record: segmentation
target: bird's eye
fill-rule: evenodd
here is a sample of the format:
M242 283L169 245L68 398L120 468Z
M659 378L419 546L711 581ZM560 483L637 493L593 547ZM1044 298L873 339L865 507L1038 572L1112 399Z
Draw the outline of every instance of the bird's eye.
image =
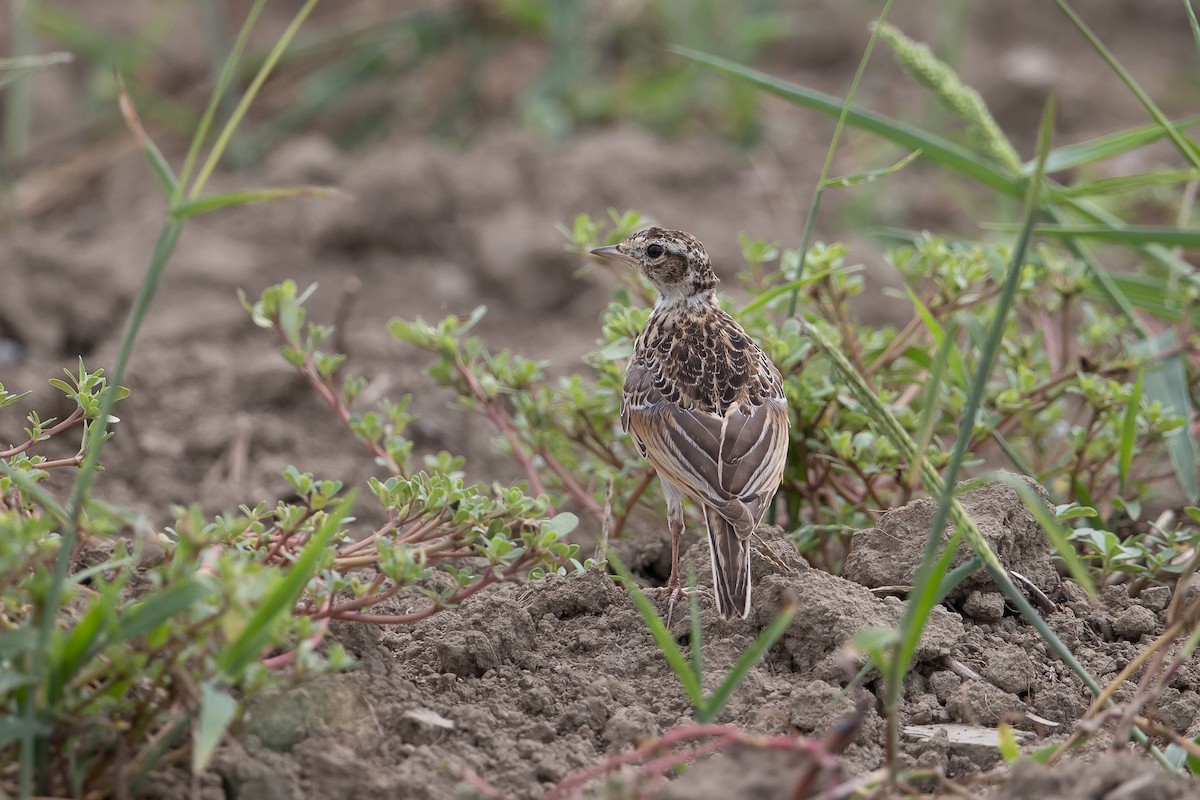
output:
M656 259L662 256L665 252L665 248L659 244L655 243L650 245L646 249L646 254L649 258Z

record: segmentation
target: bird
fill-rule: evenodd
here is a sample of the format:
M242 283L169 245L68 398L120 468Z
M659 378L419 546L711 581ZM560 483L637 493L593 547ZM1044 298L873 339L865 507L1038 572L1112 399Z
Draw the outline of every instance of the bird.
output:
M619 260L639 270L656 291L657 299L643 330L637 336L624 379L620 423L640 453L658 473L665 497L672 552L668 617L682 591L679 572L679 544L685 528L683 500L686 496L701 507L708 533L716 610L723 618L746 617L751 607L750 542L782 481L789 440L789 417L781 373L762 349L720 305L715 291L719 282L703 244L690 233L651 226L619 243L590 250L593 255Z

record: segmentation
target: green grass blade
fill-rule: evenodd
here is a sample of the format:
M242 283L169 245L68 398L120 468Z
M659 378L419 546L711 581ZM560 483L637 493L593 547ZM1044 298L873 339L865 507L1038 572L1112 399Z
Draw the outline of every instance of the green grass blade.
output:
M1054 173L1109 159L1156 142L1167 134L1161 125L1152 124L1107 135L1075 144L1063 146L1052 150L1047 160L1046 173ZM1172 126L1179 130L1189 129L1200 123L1200 115L1172 121ZM1027 175L1032 173L1035 165L1035 159L1023 164L1022 173Z
M67 684L72 680L82 665L90 662L108 640L108 630L115 621L111 610L101 598L92 605L74 625L56 650L50 681L46 691L48 704L52 706L57 702Z
M921 155L921 150L915 150L890 166L862 171L845 176L827 178L819 182L821 189L830 188L843 188L857 186L872 182L894 174L908 165Z
M338 531L342 521L349 513L357 496L357 491L353 491L331 507L323 521L286 571L262 600L240 634L219 656L217 665L221 675L230 680L236 679L255 659L259 658L269 642L274 628L274 620L281 615L290 613L303 591L326 558L334 551L327 545Z
M982 566L983 560L978 556L972 556L954 569L945 572L937 588L934 598L934 605L939 604L964 580ZM953 552L947 547L947 551Z
M32 76L27 73L16 78L14 84L7 89L4 119L4 151L8 164L16 164L28 154L32 109ZM9 4L9 52L13 60L23 61L35 56L35 43L31 20L37 6L36 0L15 0Z
M119 89L118 96L119 107L127 126L134 136L152 171L169 198L180 185L164 156L146 132L140 120L135 104L126 89L121 75L117 72L116 77Z
M1190 27L1198 50L1200 50L1200 22L1198 22L1196 13L1191 4L1191 0L1182 0L1187 13Z
M1121 432L1118 450L1118 471L1120 492L1124 495L1136 445L1137 422L1143 390L1143 370L1139 369L1135 383L1122 421Z
M1166 443L1175 476L1191 503L1200 501L1200 488L1197 481L1197 445L1187 420L1191 418L1192 406L1184 357L1177 350L1177 344L1173 330L1167 330L1156 336L1130 345L1131 352L1148 359L1142 370L1144 382L1144 391L1149 400L1159 402L1167 412L1183 416L1186 424L1166 436Z
M1176 323L1184 319L1184 314L1176 296L1168 289L1168 281L1159 276L1143 274L1113 274L1112 279L1129 301L1131 306L1166 322ZM1193 326L1200 326L1200 309L1191 307L1188 322ZM1089 287L1087 294L1094 297L1102 293L1096 287Z
M692 660L692 672L698 682L702 684L703 676L702 632L701 627L698 594L696 590L696 580L694 572L689 569L689 592L688 596L690 635L689 643Z
M54 66L73 62L73 55L68 52L56 52L43 55L36 55L14 58L0 58L0 89L28 75Z
M1057 189L1051 194L1055 199L1092 197L1115 194L1128 191L1180 184L1190 181L1200 179L1200 172L1193 170L1166 170L1159 172L1086 181L1080 181L1068 186Z
M990 435L991 439L993 440L1016 469L1020 473L1027 476L1036 478L1036 472L999 431L993 430Z
M953 346L956 336L953 330L950 334L943 333L936 358L931 366L925 389L922 408L918 423L916 439L916 458L907 472L910 485L917 481L932 438L939 393L947 365L952 358L956 358L961 368L961 358Z
M1133 225L1038 225L1035 229L1035 235L1059 238L1079 238L1133 245L1142 245L1151 244L1169 247L1182 247L1186 249L1200 248L1200 230L1193 228L1181 228L1170 226ZM994 226L1000 228L1006 226Z
M785 600L785 606L772 621L740 656L735 664L713 693L705 702L702 709L697 710L696 720L701 723L711 722L718 717L737 687L741 685L749 671L779 639L787 630L798 610L798 606L792 600Z
M332 187L304 186L294 186L238 191L203 197L193 201L182 202L171 209L172 217L180 220L216 211L244 205L275 200L300 197L325 198L347 198L347 193Z
M846 273L859 270L855 268L844 268L840 270L830 268L819 272L806 274L798 279L786 282L756 295L754 299L749 302L738 311L737 316L740 317L764 307L776 299L791 292L798 291L807 287L840 271Z
M236 700L224 689L209 681L202 683L197 723L194 738L191 766L193 775L200 775L206 767L229 726L236 716L238 705Z
M903 678L912 663L921 634L932 608L937 586L942 578L937 569L947 567L953 553L949 545L940 560L938 553L946 523L950 520L957 474L966 456L974 425L999 348L1023 269L1026 250L1032 235L1033 223L1039 200L1045 159L1049 151L1053 127L1054 103L1051 99L1044 110L1038 136L1039 167L1030 179L1025 200L1024 220L996 306L991 325L982 344L979 360L962 414L962 420L944 475L937 508L914 579L915 598L910 595L900 622L900 641L888 676L886 706L889 710L889 740L893 745L889 752L894 755L898 739L896 714Z
M174 617L190 608L206 596L212 590L202 580L189 578L173 586L164 592L155 594L152 602L143 601L134 606L122 616L118 622L116 641L129 641L144 635Z
M939 350L946 349L946 343L953 340L947 336L945 329L907 284L905 288L911 303L932 337ZM948 348L947 353L950 370L957 385L963 388L968 387L970 383L965 365L960 354L956 348Z
M803 278L813 231L821 200L832 166L834 155L845 127L852 103L871 55L882 32L894 0L886 0L860 60L845 99L841 103L834 129L818 181L814 190L799 249L800 259L793 277L798 280ZM790 296L787 312L787 316L791 317L795 316L799 290L794 290Z
M632 575L621 561L610 551L606 549L606 557L622 583L630 593L633 602L668 664L678 679L693 708L698 710L704 707L705 701L703 690L700 680L693 672L690 664L651 602L637 584Z
M956 171L1010 197L1022 197L1024 180L970 151L936 135L858 106L851 105L847 107L846 124L875 134L908 150L921 150L924 158ZM830 95L776 78L729 60L680 46L675 46L670 49L680 55L761 89L791 102L833 117L839 116L845 102Z

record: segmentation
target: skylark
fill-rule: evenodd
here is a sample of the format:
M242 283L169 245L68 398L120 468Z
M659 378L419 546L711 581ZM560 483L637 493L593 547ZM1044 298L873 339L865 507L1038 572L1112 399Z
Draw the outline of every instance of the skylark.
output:
M657 290L658 300L646 325L637 338L624 381L621 425L660 476L667 502L668 524L672 540L671 607L680 594L679 543L685 527L682 499L686 495L702 507L708 532L717 612L727 618L748 615L751 600L750 537L760 523L782 479L789 438L788 412L778 369L736 321L721 309L714 291L718 281L703 246L692 234L652 227L616 245L592 250L595 255L621 260L639 269Z

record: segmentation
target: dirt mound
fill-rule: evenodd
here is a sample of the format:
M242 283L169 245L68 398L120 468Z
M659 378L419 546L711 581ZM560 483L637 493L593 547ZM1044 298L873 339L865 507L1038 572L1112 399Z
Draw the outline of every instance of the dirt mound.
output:
M380 629L341 625L334 634L361 662L357 672L326 678L255 705L240 746L225 749L212 767L232 796L291 798L321 797L446 798L470 785L486 784L506 797L539 798L562 779L694 720L686 696L628 597L602 570L503 587L412 627ZM910 764L939 769L950 779L966 779L1000 764L996 747L978 742L978 729L1013 723L1030 750L1062 737L1088 706L1089 693L1064 666L1050 658L1035 631L1007 611L991 622L937 607L906 685L901 716L907 731L903 755ZM764 735L800 734L820 738L854 707L844 688L855 665L843 648L863 628L896 625L903 606L899 598L878 596L859 584L808 567L776 530L767 530L755 559L755 607L748 620L722 621L705 604L701 613L707 689L711 690L776 612L785 592L799 598L801 611L786 633L735 693L719 720ZM1094 603L1072 591L1047 620L1100 681L1110 679L1136 652L1134 640L1162 629L1160 597L1133 599L1113 588ZM783 797L805 766L796 755L738 746L726 748L662 788L661 798ZM878 713L881 682L873 672L864 685L875 696L842 759L848 774L866 774L882 765L883 721ZM1187 729L1200 705L1195 676L1185 670L1155 713L1180 730ZM1115 787L1135 778L1152 783L1162 797L1181 796L1155 765L1130 757L1107 779L1087 772L1093 784ZM1072 778L1045 782L1035 767L1022 765L1003 797L1100 797L1094 793L1064 794L1054 787L1075 785ZM899 509L889 529L918 548L929 525L920 505ZM971 507L989 509L1011 490L998 485L976 491ZM697 543L684 554L684 568L707 568L706 544ZM1009 508L1010 526L1023 531L1032 523L1022 505ZM629 791L641 776L629 770L608 776ZM1133 608L1148 624L1135 630L1121 624ZM588 784L583 796L605 797L604 780ZM687 620L675 620L674 635L686 642ZM151 796L172 797L163 782Z

